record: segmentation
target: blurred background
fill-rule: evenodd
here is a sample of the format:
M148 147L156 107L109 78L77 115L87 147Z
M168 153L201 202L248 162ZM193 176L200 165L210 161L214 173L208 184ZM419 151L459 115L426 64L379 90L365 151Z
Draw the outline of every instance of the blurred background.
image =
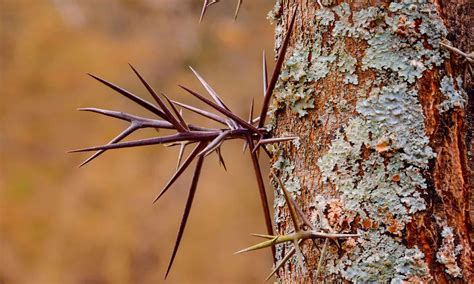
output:
M128 67L129 62L135 65L154 87L185 103L203 105L176 87L178 83L203 91L187 66L195 66L237 114L247 117L252 96L256 96L257 108L261 98L261 53L264 48L272 59L273 51L273 28L265 18L275 1L270 0L244 1L238 20L233 24L233 15L237 0L226 0L210 8L202 25L198 23L202 0L0 0L0 283L162 283L183 210L191 176L189 170L155 206L151 202L174 171L178 149L159 146L110 151L84 168L77 167L89 154L65 154L70 149L104 144L128 125L107 117L75 111L80 107L97 107L149 116L147 112L85 75L89 71L151 100L150 96ZM234 252L256 242L249 234L266 232L251 161L247 155L241 155L242 143L230 142L223 145L223 154L227 162L228 173L221 168L215 155L207 159L183 240L167 283L245 283L262 282L271 269L271 250L235 256ZM130 138L136 138L157 135L152 131L141 131ZM189 112L184 113L186 119L207 125ZM263 172L268 173L268 161L262 158Z

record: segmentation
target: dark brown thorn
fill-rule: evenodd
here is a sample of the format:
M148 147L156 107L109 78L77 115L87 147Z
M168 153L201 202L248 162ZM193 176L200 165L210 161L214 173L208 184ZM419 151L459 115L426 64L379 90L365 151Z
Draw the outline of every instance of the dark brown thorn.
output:
M270 81L265 93L262 109L260 116L259 125L258 123L259 128L264 126L265 121L269 106L270 101L272 94L277 82L283 63L285 56L286 51L288 47L289 42L295 20L295 17L299 7L296 7L291 19L291 21L284 40L280 50L276 64Z
M269 158L272 158L272 153L270 153L270 152L264 145L262 148Z
M81 152L94 151L103 150L124 148L144 146L175 142L186 141L205 141L213 139L217 136L215 133L207 133L191 132L186 133L180 133L172 135L161 137L150 138L119 143L111 144L80 149L69 151L70 153Z
M235 22L239 13L243 0L238 0L237 6L236 9L234 16L234 22Z
M225 161L223 158L221 151L221 149L219 146L216 150L216 152L218 156L220 165L222 165L225 171L227 171L227 169Z
M185 207L184 213L182 219L177 236L177 238L172 253L167 270L165 276L165 280L169 273L174 261L177 252L182 238L187 221L192 205L193 201L200 175L204 158L203 156L198 156L197 160L189 193Z
M263 53L262 65L263 79L263 95L265 98L266 91L268 88L268 76L267 69L266 54L264 50Z
M205 148L206 144L205 142L202 142L197 145L196 146L188 156L183 163L174 174L154 200L153 203L156 203L166 192L170 187L181 175L187 168L202 149Z
M178 119L180 123L183 127L184 128L188 131L189 131L189 126L188 128L187 124L184 119L182 113L182 109L180 109L180 111L177 110L175 106L169 98L165 93L162 93L162 94L165 98L175 114Z
M264 139L259 140L252 152L254 152L261 146L267 144L273 143L277 143L289 141L299 138L297 137L280 137L276 138L272 138Z
M268 235L274 235L272 223L270 215L270 211L268 201L266 194L264 183L258 159L255 153L250 152L250 156L251 156L258 187L262 206L266 225ZM254 147L252 138L247 135L247 142L250 148ZM273 260L275 260L276 252L275 248L276 247L272 246L272 250Z
M154 105L147 101L139 97L120 87L101 78L92 74L88 73L88 75L105 85L122 95L136 103L146 109L160 117L166 120L167 120L167 118L165 114L159 109Z
M276 179L284 195L285 200L290 212L290 215L294 226L295 232L296 232L300 231L300 227L296 212L291 201L290 200L292 199L290 195L280 178L273 172L272 173L273 177Z
M174 101L171 102L191 111L201 115L210 119L218 122L222 124L227 125L225 119L224 119L221 117L212 113L205 111L195 107L184 104L180 102Z
M182 88L191 94L207 104L217 110L223 114L236 121L242 126L260 135L262 135L261 131L254 126L250 124L230 111L214 103L206 98L195 92L183 86L179 85Z
M163 101L154 90L148 83L134 67L130 64L129 65L133 71L155 100L164 112L166 116L168 121L174 125L176 129L180 132L187 132L187 129L182 126L176 119Z
M120 141L138 129L138 127L132 124L126 129L108 143L108 144L112 144ZM79 167L82 167L90 162L99 156L107 150L99 150L79 165Z
M219 147L226 137L228 134L229 136L230 131L224 131L219 135L212 141L208 144L206 148L201 151L198 155L206 156L208 155L217 148Z

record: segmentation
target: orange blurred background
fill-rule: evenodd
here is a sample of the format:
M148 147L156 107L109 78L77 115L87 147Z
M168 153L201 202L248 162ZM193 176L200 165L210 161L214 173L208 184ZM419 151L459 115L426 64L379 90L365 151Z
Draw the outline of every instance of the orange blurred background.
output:
M261 50L273 55L273 28L265 18L274 3L270 0L244 1L237 23L232 23L236 1L224 1L211 7L201 25L198 21L202 0L0 0L0 152L0 283L162 283L181 217L191 177L189 170L155 206L151 202L173 172L178 149L159 146L110 151L84 168L77 167L88 154L66 154L66 150L105 143L127 126L123 122L97 115L74 111L80 107L97 107L148 116L147 112L84 74L91 72L151 100L146 91L128 67L129 62L135 65L154 87L187 104L203 105L176 87L178 83L203 91L187 66L191 65L201 73L237 114L247 117L252 96L256 96L257 110L262 96L261 69ZM227 162L228 172L220 168L215 154L206 159L197 194L182 243L167 283L243 283L262 282L271 269L270 250L235 256L234 252L257 241L248 234L266 232L252 166L248 155L241 155L242 143L228 142L223 146L223 154ZM130 138L155 136L154 131L142 131ZM185 118L194 122L208 124L186 111ZM268 160L261 158L264 172L268 172Z

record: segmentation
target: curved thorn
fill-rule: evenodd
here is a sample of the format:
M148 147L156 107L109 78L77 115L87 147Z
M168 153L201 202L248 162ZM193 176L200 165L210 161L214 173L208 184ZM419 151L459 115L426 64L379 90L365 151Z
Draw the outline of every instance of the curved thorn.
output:
M167 270L165 275L165 279L166 279L170 271L174 261L177 252L183 235L192 205L193 201L200 175L204 158L203 156L199 156L197 160L191 186L185 207L184 213L182 219L178 232L176 241L172 253Z
M286 51L288 47L289 41L295 21L295 17L298 10L297 6L294 12L286 35L279 53L277 61L270 81L268 86L266 90L259 121L258 128L263 127L266 117L269 106L270 99L277 82L285 56Z
M166 120L167 120L167 118L165 114L159 109L155 106L149 102L141 98L122 88L99 77L92 74L88 73L88 75L122 95L139 105L160 117Z

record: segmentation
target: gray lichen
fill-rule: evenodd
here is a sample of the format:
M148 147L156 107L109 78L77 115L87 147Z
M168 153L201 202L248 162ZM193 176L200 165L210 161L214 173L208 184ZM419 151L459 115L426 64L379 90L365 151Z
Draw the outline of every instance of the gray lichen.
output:
M344 278L355 283L402 283L407 279L415 277L423 278L428 272L428 268L423 260L424 254L416 248L409 249L392 238L378 232L367 232L359 231L362 237L357 238L356 244L351 252L343 256L340 260L329 265L334 270L328 271L331 273L337 273L341 272Z
M444 76L441 81L440 90L443 94L445 96L445 100L439 104L438 108L441 113L445 112L456 107L464 107L465 101L459 83L456 90L452 77Z
M449 226L445 226L441 234L443 238L442 244L436 255L437 261L445 266L445 271L449 274L454 277L461 277L462 273L461 269L457 264L457 258L460 254L463 248L462 245L455 246L455 241L453 231Z

